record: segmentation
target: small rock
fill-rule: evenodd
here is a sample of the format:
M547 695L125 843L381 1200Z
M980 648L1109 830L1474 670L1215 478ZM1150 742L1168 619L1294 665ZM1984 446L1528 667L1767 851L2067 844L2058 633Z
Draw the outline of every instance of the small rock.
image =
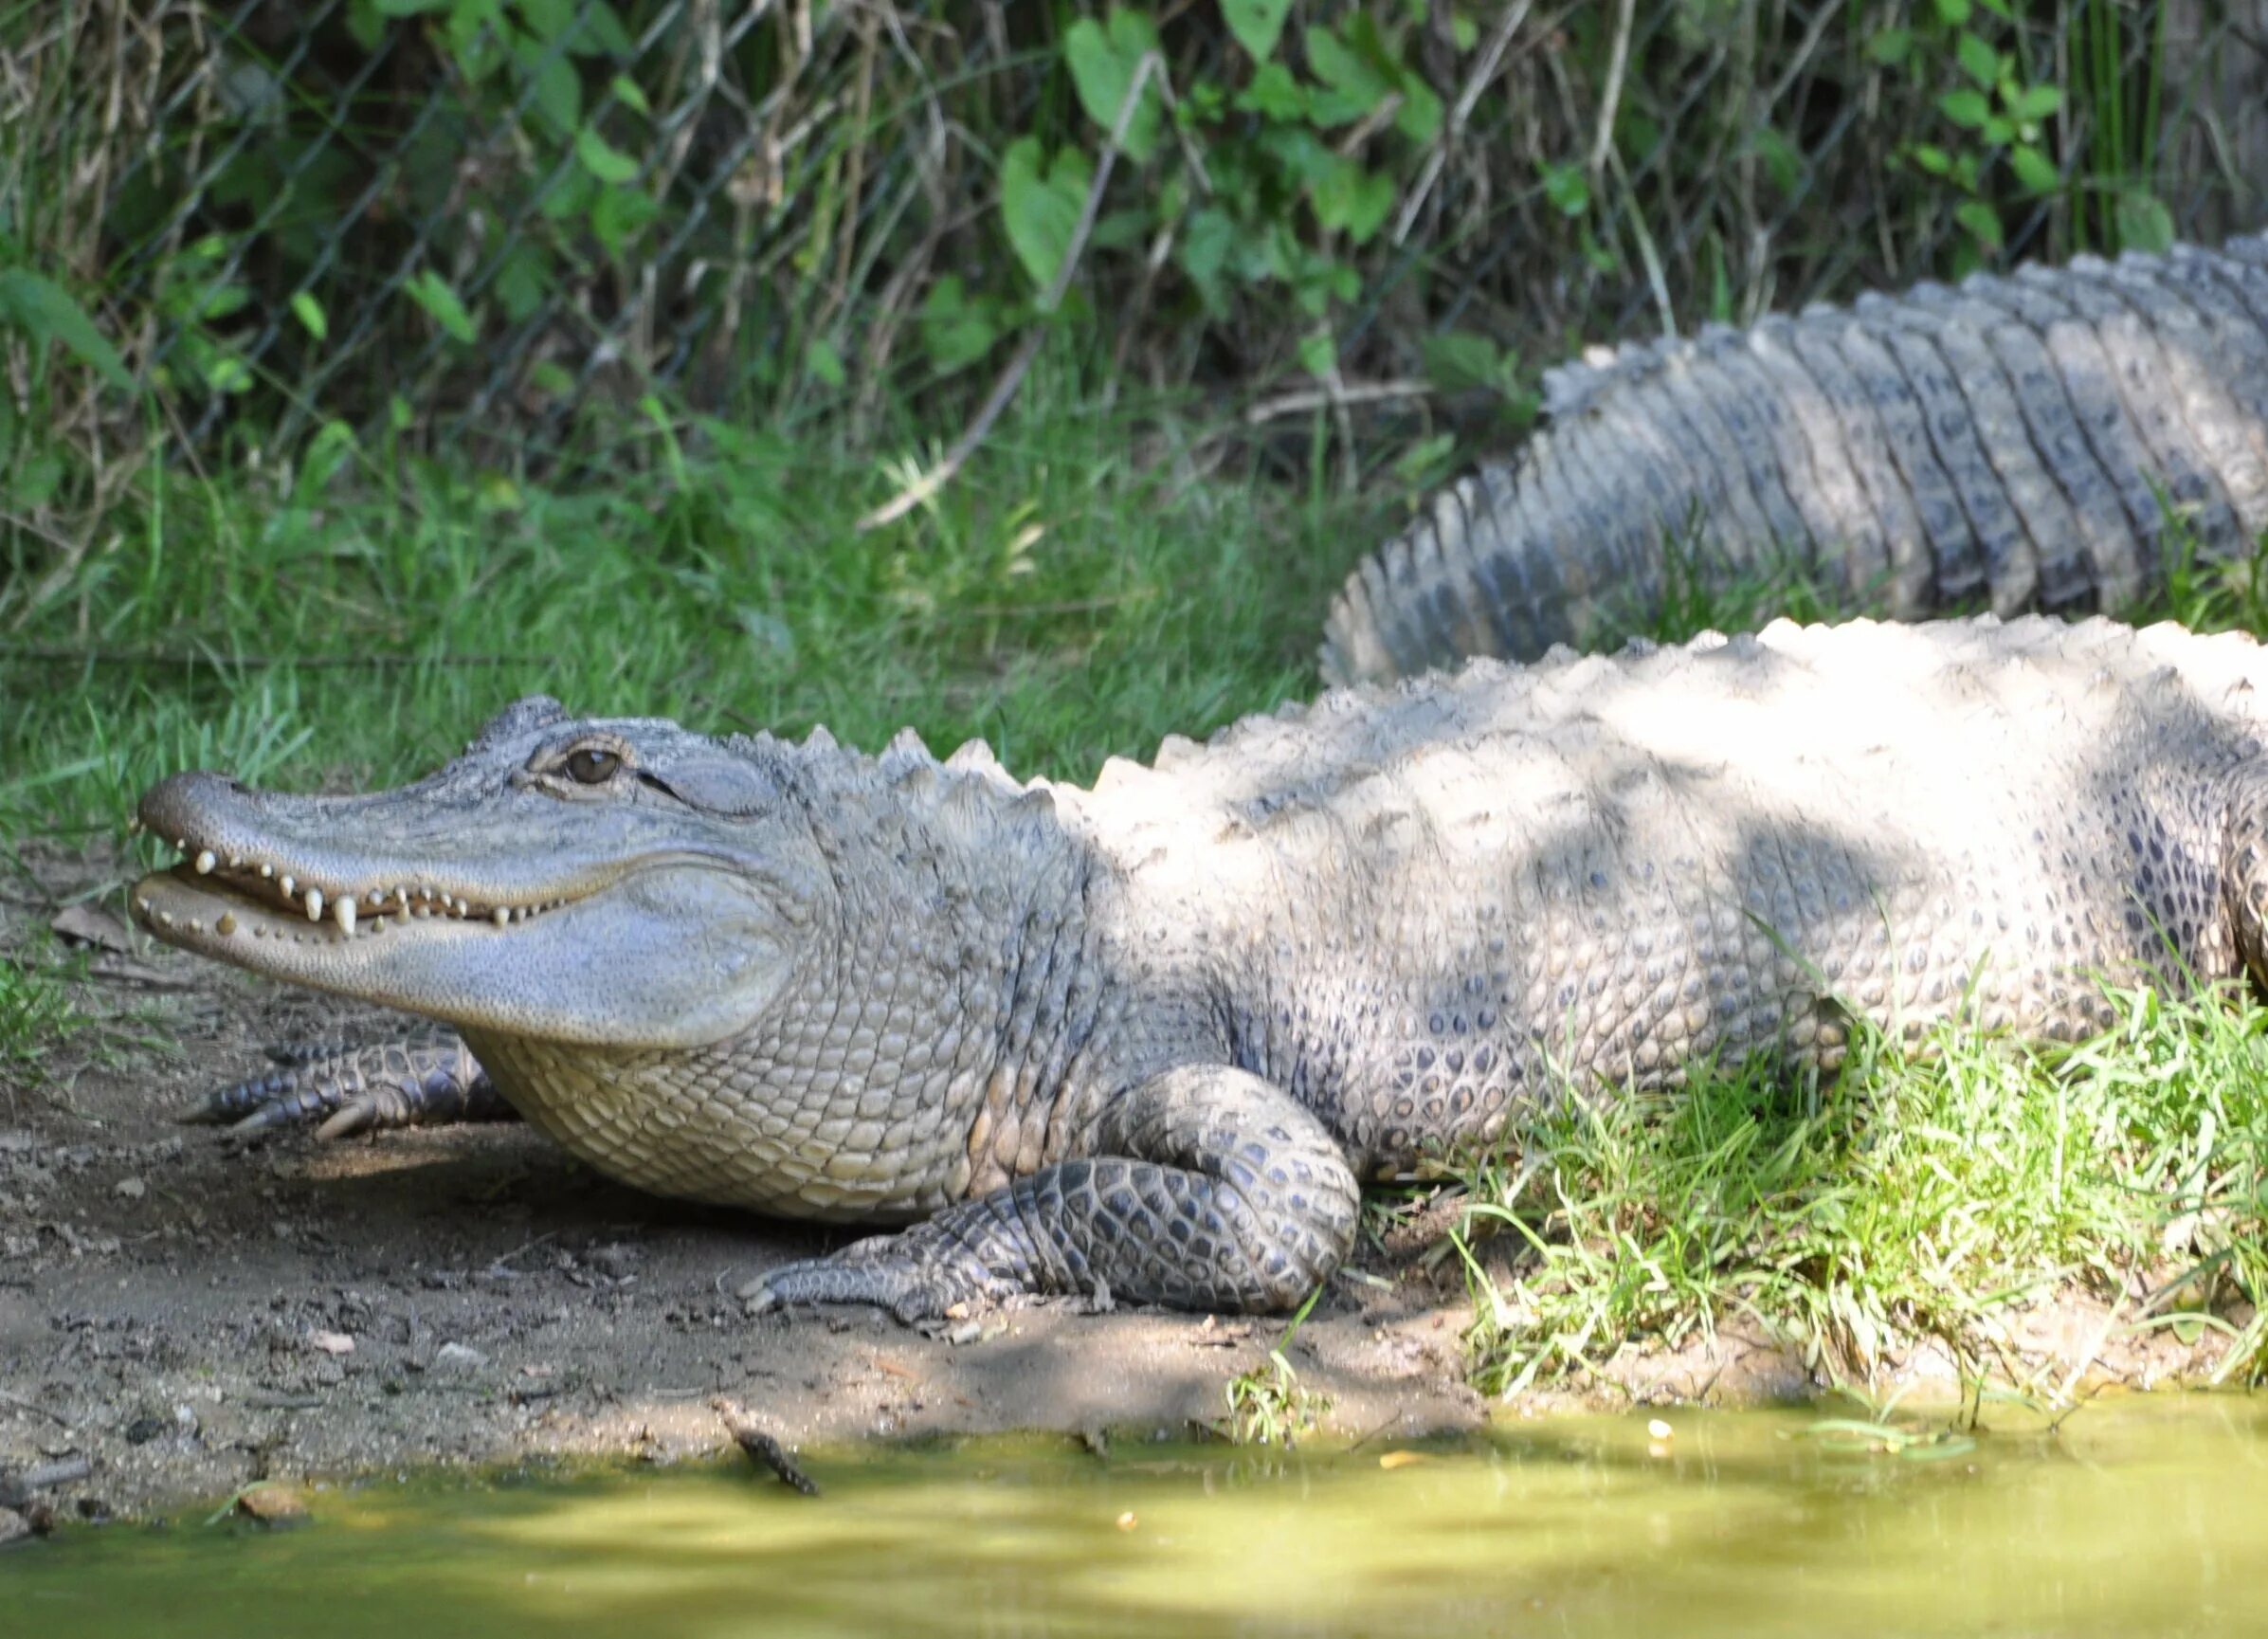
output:
M144 1180L138 1177L130 1176L118 1180L115 1187L115 1193L120 1197L131 1200L139 1200L147 1194L147 1186Z
M318 1330L310 1333L306 1340L309 1347L316 1351L335 1357L352 1354L356 1346L354 1338L344 1333Z
M242 1489L233 1500L234 1511L270 1526L304 1520L308 1511L304 1498L295 1486L280 1482L269 1481L257 1483Z
M485 1366L488 1362L485 1354L461 1342L450 1342L442 1345L433 1356L433 1365L436 1370L465 1372L477 1370Z
M147 1414L134 1419L124 1429L123 1437L129 1445L136 1446L145 1445L166 1433L170 1426L170 1421Z
M24 1515L11 1508L0 1508L0 1547L32 1536L32 1526Z
M611 1243L590 1249L585 1255L585 1262L597 1272L614 1279L622 1279L633 1273L638 1254L636 1248L620 1243Z

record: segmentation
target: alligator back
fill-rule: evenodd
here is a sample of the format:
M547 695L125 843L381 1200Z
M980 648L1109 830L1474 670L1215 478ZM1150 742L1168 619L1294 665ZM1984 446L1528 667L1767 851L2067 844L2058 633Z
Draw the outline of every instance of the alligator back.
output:
M2121 612L2165 581L2167 514L2181 516L2205 558L2240 555L2268 530L2268 236L2224 246L2041 266L1769 318L1747 331L1712 324L1696 337L1640 343L1546 375L1548 427L1513 457L1490 464L1437 497L1406 531L1364 560L1333 602L1320 661L1327 681L1387 680L1480 655L1533 658L1551 646L1650 624L1674 552L1705 577L1791 568L1834 595L1906 619L1966 610Z

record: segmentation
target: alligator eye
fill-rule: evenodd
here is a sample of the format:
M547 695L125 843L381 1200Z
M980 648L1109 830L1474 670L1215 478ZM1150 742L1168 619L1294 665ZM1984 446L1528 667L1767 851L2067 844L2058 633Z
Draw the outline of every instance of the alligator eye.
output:
M565 766L573 780L588 785L606 784L619 770L622 760L620 755L612 751L584 746L573 751L566 757Z

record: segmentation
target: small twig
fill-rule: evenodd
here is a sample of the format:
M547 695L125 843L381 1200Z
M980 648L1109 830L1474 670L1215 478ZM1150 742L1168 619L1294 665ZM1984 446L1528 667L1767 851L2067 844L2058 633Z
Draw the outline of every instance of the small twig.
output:
M39 1491L75 1483L92 1475L91 1460L82 1454L9 1473L0 1472L0 1506L21 1507Z
M1247 409L1243 418L1247 425L1259 425L1270 420L1322 409L1430 396L1435 391L1431 383L1418 379L1391 379L1377 383L1338 384L1295 391L1261 401Z
M1621 0L1607 73L1607 82L1588 169L1594 177L1600 173L1612 143L1614 122L1625 75L1633 19L1634 0Z
M4 1402L26 1411L47 1418L67 1431L74 1428L68 1419L47 1408L8 1391L0 1390L0 1402Z
M1044 339L1044 327L1036 321L1002 373L972 422L937 464L891 500L858 519L854 528L862 534L889 524L923 503L950 483L985 438L1018 390ZM1054 277L1037 306L1038 319L1043 320L1059 307L1098 215L1102 197L1132 119L1151 78L1162 65L1157 52L1144 53L1118 110L1075 228Z
M1610 149L1607 155L1610 168L1627 194L1631 228L1661 323L1663 336L1674 338L1678 333L1660 253L1643 220L1642 202L1617 151Z
M726 1397L718 1396L710 1401L737 1445L754 1462L771 1471L783 1483L806 1497L819 1497L820 1489L775 1437L754 1423L743 1409Z
M1403 245L1445 166L1449 152L1461 137L1484 87L1493 80L1514 37L1533 8L1533 0L1518 0L1507 13L1477 61L1452 108L1450 116L1397 222L1392 243Z

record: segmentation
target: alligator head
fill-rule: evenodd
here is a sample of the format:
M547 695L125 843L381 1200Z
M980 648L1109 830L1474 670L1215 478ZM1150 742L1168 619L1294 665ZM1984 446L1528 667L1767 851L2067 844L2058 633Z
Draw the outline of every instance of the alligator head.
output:
M528 698L493 719L463 756L426 779L394 791L350 796L298 796L257 792L212 773L181 774L153 788L140 802L141 823L185 856L172 869L143 878L132 894L137 920L168 942L281 979L508 1035L660 1048L701 1047L745 1030L783 988L810 945L833 886L826 861L795 792L796 750L766 738L719 743L657 719L573 719L550 699Z

